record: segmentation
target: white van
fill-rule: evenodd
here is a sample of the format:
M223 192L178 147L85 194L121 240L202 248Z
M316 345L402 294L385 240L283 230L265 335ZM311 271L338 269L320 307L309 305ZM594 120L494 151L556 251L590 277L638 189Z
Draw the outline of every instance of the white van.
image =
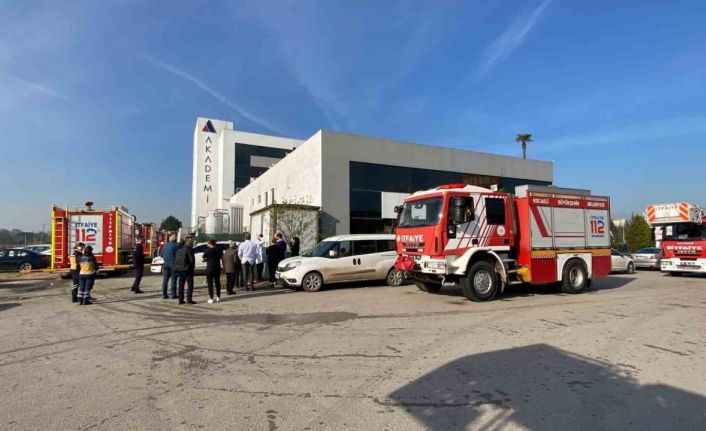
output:
M404 275L393 268L396 257L395 242L395 236L391 234L362 234L360 235L344 235L327 238L318 244L314 249L302 256L287 258L280 262L277 269L276 276L285 286L299 288L309 292L316 292L325 284L346 282L376 280L386 280L389 285L398 286L402 283Z

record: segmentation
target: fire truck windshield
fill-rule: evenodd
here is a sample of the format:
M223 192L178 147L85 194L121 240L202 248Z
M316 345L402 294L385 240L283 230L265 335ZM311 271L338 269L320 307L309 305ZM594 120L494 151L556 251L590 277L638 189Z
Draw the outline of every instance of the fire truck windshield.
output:
M694 223L674 223L674 224L663 226L664 240L673 241L683 241L702 240L706 239L706 224L699 225Z
M443 202L441 197L437 197L418 200L404 203L400 216L399 227L403 228L408 227L433 226L438 224L441 216Z

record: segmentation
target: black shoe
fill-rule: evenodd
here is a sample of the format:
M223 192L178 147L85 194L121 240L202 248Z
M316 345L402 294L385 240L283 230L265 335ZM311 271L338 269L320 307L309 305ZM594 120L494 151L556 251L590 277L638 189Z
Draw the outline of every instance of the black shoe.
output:
M77 303L79 302L77 298L72 298L71 301L73 303Z
M144 293L143 291L138 288L139 289L133 290L134 293L139 294Z
M80 305L84 305L83 300L80 300L76 302L78 303L76 304Z
M170 298L166 295L163 295L162 298L164 299L168 299Z
M192 300L193 299L188 299L187 302L189 304L197 304L197 302Z
M85 299L83 302L83 305L91 305L92 303L89 299Z
M172 296L171 295L170 299L174 300L179 298L176 296Z
M186 304L186 302L182 300L179 300L178 304L179 302L179 306L180 305Z

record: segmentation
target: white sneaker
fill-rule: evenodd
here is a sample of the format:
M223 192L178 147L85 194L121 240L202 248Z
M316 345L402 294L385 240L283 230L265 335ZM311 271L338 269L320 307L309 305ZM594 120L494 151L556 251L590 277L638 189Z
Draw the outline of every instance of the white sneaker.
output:
M215 298L215 302L218 302L216 303L220 302L220 297L216 296Z
M214 300L212 299L210 299L206 302L209 304L213 304L214 302Z

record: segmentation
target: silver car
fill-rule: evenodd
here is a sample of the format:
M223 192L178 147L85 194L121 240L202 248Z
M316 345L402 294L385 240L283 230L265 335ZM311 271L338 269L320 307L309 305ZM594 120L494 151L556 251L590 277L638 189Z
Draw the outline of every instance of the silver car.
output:
M660 264L662 256L662 250L659 248L649 247L640 249L635 253L633 254L635 261L635 266L638 268L660 269Z
M635 263L632 257L624 254L614 249L611 249L611 262L612 266L611 271L615 272L634 273L635 269Z
M390 234L372 234L370 235L345 235L328 238L319 243L307 256L291 257L280 262L277 269L276 278L286 286L302 289L309 292L315 292L321 289L324 284L347 282L375 280L386 280L389 285L398 286L402 283L404 274L392 268L397 257L395 247L395 236Z

